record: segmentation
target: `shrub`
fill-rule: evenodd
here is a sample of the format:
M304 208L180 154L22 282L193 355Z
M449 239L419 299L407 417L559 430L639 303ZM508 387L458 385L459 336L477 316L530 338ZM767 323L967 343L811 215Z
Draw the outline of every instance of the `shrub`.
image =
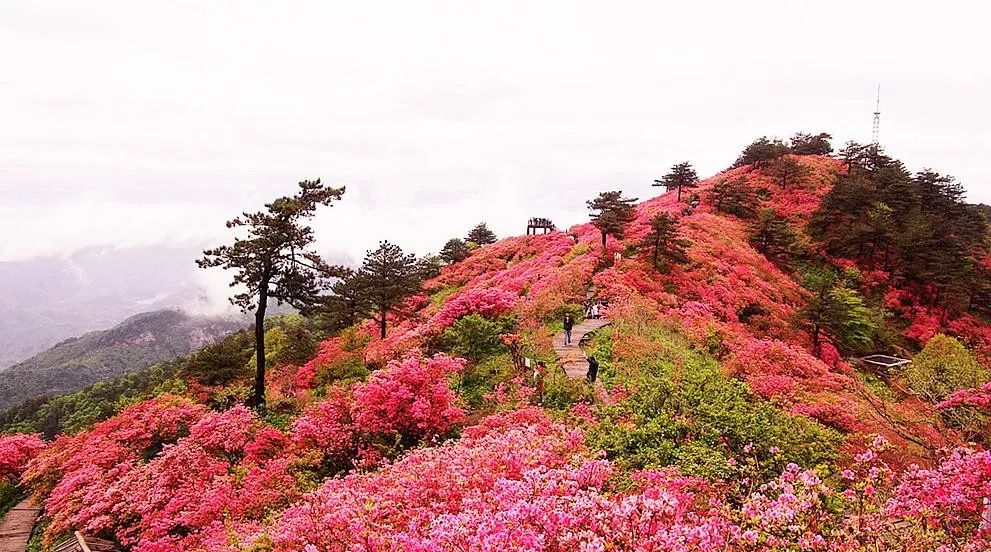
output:
M462 421L465 415L454 392L450 388L448 378L462 371L466 361L441 355L425 358L414 352L406 356L403 360L390 362L387 367L372 374L367 383L356 385L354 392L354 403L351 414L357 428L366 434L383 434L398 433L407 444L447 433L458 423Z
M943 334L937 334L929 340L924 348L913 360L904 373L910 388L921 397L931 402L939 402L957 390L977 387L989 379L988 370L980 365L969 351L957 340Z
M501 317L495 320L490 320L479 314L475 313L461 318L445 331L441 337L441 342L444 349L453 354L475 362L481 361L487 358L507 351L506 347L500 339L500 335L512 332L515 327L515 318L506 316Z

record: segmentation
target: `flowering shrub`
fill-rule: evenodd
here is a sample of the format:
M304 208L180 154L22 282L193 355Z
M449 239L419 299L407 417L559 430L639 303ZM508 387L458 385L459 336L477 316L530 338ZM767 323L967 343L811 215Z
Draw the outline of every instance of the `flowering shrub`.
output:
M31 434L14 434L12 435L0 435L0 483L12 480L16 482L27 466L28 462L44 449L46 445L39 435Z
M464 369L465 361L441 355L425 358L415 352L400 361L393 361L385 369L374 372L367 383L356 386L354 393L354 404L351 415L358 429L367 433L385 433L396 432L408 439L416 440L446 433L457 423L463 420L465 415L448 383L448 378Z
M498 288L486 288L484 289L472 289L466 292L459 294L453 299L444 304L442 308L431 318L428 324L433 331L442 331L452 325L459 319L469 314L478 314L490 318L496 318L511 311L516 306L519 296Z

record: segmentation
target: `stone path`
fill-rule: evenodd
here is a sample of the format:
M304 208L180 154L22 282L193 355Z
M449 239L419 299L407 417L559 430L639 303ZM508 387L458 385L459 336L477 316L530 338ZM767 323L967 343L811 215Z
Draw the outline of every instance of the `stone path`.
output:
M32 499L26 499L15 506L9 511L0 523L0 552L22 552L26 550L33 526L40 512L40 508L36 505Z
M579 345L585 335L608 325L609 321L603 318L597 319L586 319L573 327L571 345L565 345L565 336L563 331L555 336L553 340L553 347L559 359L559 363L569 378L574 379L582 379L586 377L588 364Z

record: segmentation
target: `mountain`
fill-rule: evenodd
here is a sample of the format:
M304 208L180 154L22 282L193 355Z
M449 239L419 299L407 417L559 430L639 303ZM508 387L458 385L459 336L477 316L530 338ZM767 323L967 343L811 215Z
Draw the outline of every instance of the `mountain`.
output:
M192 307L200 302L204 292L197 278L194 260L199 250L195 248L148 246L119 249L99 247L85 249L64 257L53 257L0 262L0 287L4 292L0 297L0 370L51 347L62 340L96 329L108 327L132 315L169 308Z
M177 310L161 310L134 315L110 329L87 333L79 337L65 340L51 348L15 365L0 371L0 410L32 397L63 394L77 390L91 384L145 368L162 361L187 354L219 339L243 327L243 322L228 319L192 316Z
M928 171L913 174L874 146L848 146L840 156L795 154L798 148L762 138L749 147L731 169L638 203L612 191L599 198L612 210L559 232L511 237L472 249L467 259L444 266L386 318L386 334L366 319L327 337L313 319L267 329L266 407L256 412L243 403L252 380L248 334L203 349L153 387L114 402L114 414L86 418L74 434L46 443L30 432L0 438L8 473L44 501L49 540L84 527L138 550L517 550L991 550L986 499L991 491L991 326L985 296L989 282L988 222L981 210L966 204L955 181ZM563 316L582 319L588 299L598 300L608 325L563 346ZM911 356L911 363L888 369L857 360L874 352ZM596 359L599 379L590 382L563 365L584 355ZM78 407L67 400L59 414L71 416Z

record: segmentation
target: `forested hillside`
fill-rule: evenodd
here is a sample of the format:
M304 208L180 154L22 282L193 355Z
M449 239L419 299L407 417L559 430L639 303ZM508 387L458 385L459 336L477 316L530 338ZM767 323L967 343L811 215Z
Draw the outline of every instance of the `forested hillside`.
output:
M834 157L827 135L798 134L787 143L761 138L746 148L731 168L700 182L685 162L658 181L668 192L642 202L613 189L588 200L592 220L560 231L497 240L484 226L446 243L439 258L418 259L386 241L356 270L335 269L330 294L315 299L313 275L288 262L282 281L296 285L294 298L314 299L303 316L259 325L265 353L260 364L247 333L236 334L137 384L114 409L61 428L68 433L48 440L36 434L44 412L26 410L6 429L28 431L0 438L0 473L44 501L47 543L75 529L111 539L135 551L577 550L986 550L991 544L991 474L989 276L988 210L967 204L956 181L928 170L911 172L876 146L849 145ZM573 343L600 366L595 381L570 378L560 369L556 352L566 314L581 321L591 301L610 325ZM874 352L912 357L911 364L884 371L857 360ZM320 183L305 181L300 193L265 206L299 212L315 207L303 201ZM258 243L249 241L212 252L251 268L261 254L237 256ZM313 270L327 268L305 256Z
M194 317L177 310L163 310L136 315L109 329L87 333L81 337L69 339L20 363L0 371L0 410L34 397L59 395L78 390L92 384L146 368L152 365L196 350L244 326L243 322L219 318Z

